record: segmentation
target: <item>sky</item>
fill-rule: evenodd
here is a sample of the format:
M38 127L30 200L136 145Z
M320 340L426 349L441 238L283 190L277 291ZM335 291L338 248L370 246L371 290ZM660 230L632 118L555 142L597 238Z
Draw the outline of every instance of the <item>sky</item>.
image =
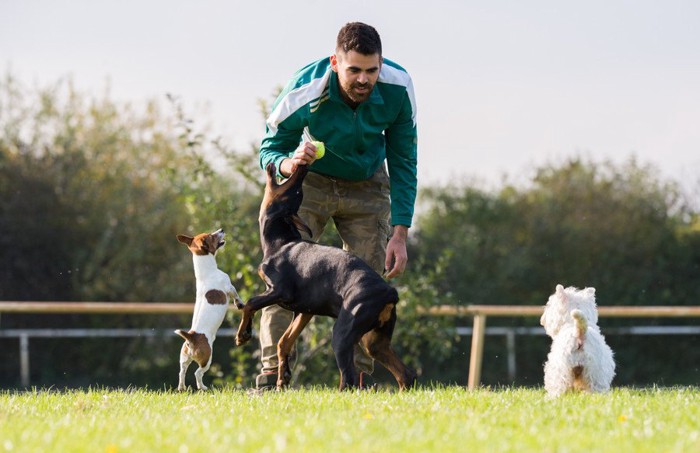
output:
M621 163L635 157L640 164L657 166L662 176L691 187L700 181L700 2L692 0L485 1L459 0L358 0L350 2L311 0L279 1L253 0L0 0L0 68L29 86L44 86L70 76L78 91L100 95L108 87L113 100L135 103L164 98L167 92L179 97L187 110L211 125L212 130L236 149L248 150L263 137L264 123L258 102L273 100L272 96L300 66L333 53L338 29L348 21L363 21L376 27L383 40L384 56L407 68L413 79L418 105L419 186L469 181L497 187L503 180L526 181L538 166L562 163L573 157Z

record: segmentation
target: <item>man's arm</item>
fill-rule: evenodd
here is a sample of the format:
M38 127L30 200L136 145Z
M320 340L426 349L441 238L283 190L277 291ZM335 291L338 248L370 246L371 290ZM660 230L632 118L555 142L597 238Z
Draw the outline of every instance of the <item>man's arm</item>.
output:
M417 189L417 129L415 121L414 103L412 101L412 92L407 91L402 103L401 110L396 122L386 131L387 145L387 163L390 179L391 201L391 218L394 225L393 233L387 245L385 266L387 278L393 278L400 275L404 272L408 259L407 252L407 241L408 233L412 220ZM409 84L408 90L412 90L413 85Z
M411 227L417 190L417 129L413 119L413 108L408 95L405 95L397 121L385 131L386 139L386 145L387 165L390 178L391 204L391 220L393 225L404 225Z

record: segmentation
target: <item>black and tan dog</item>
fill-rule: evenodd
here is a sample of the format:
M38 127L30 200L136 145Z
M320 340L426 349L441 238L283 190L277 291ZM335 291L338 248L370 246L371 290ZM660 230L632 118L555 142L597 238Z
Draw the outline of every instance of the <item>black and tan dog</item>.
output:
M286 386L285 375L289 376L288 356L296 339L314 315L322 315L337 318L333 328L332 345L340 372L340 389L357 387L359 379L353 360L353 347L359 342L369 355L383 365L393 374L401 390L412 387L417 376L415 371L405 366L392 349L390 344L396 320L397 291L360 258L340 249L303 240L299 230L311 233L309 227L296 215L303 198L302 183L307 172L306 166L302 166L283 184L277 184L275 166L270 163L267 167L267 183L259 217L261 241L264 255L258 271L268 288L264 293L251 298L245 306L236 338L236 345L244 344L251 338L253 317L256 311L275 303L295 313L294 319L278 343L278 389Z

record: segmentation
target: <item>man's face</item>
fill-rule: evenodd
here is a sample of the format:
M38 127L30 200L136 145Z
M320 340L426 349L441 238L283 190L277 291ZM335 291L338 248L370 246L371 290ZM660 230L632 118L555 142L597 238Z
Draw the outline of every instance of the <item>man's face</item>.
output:
M337 73L339 82L341 95L347 103L353 107L368 99L374 87L379 76L382 62L380 54L364 55L353 50L347 52L339 51L330 57L331 61L332 70Z

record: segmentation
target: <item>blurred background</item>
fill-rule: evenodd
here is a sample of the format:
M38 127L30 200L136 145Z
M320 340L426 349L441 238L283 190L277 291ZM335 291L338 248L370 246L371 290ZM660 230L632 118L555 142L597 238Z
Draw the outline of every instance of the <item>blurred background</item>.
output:
M394 281L402 296L395 343L402 356L420 370L422 382L466 383L470 319L425 317L415 308L446 304L543 305L556 284L596 287L599 305L699 305L700 257L700 5L689 1L650 2L501 2L395 1L343 3L306 0L298 2L65 2L0 0L0 235L0 300L190 302L195 294L190 253L174 239L176 234L226 229L229 241L217 260L245 298L263 289L255 270L260 259L257 219L263 179L256 158L265 115L278 90L297 68L332 53L338 28L355 19L374 25L382 35L385 56L404 66L414 79L419 111L419 198L411 237L408 273ZM175 387L180 340L171 330L189 326L190 316L4 314L0 315L0 388L19 388L19 338L2 332L42 328L135 328L145 333L127 338L31 338L31 385L65 387L96 385ZM600 325L619 361L615 385L696 385L700 377L698 334L634 335L618 333L631 326L698 326L697 319L602 319ZM489 385L540 385L549 339L541 335L518 335L509 347L506 335L487 337L482 382ZM338 376L329 343L330 319L316 319L300 344L296 384L334 384ZM250 386L258 368L255 343L238 349L226 335L217 340L214 371L206 375L220 385ZM537 318L490 318L488 327L537 327ZM330 227L322 241L338 244ZM237 325L235 312L224 327Z

